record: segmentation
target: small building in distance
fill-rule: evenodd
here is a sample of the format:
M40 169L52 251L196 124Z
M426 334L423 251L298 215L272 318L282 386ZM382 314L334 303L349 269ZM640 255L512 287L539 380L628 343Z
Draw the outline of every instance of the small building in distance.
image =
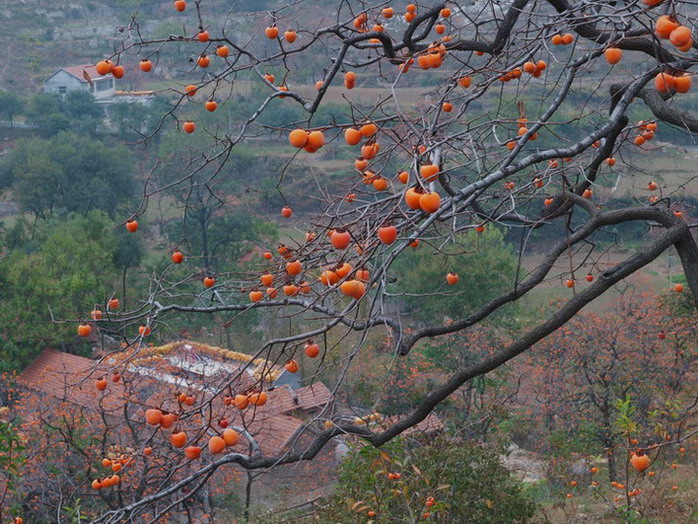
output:
M109 74L103 76L96 72L96 66L89 64L61 68L50 76L44 83L44 92L61 96L67 94L68 92L81 90L91 93L98 102L113 98L115 95L115 80L113 76Z
M84 91L90 93L98 104L104 107L106 113L108 114L108 106L117 103L134 103L149 104L154 97L154 92L147 90L129 91L116 88L115 79L112 74L100 75L92 63L61 68L46 79L44 83L44 93L54 94L62 97L73 91Z

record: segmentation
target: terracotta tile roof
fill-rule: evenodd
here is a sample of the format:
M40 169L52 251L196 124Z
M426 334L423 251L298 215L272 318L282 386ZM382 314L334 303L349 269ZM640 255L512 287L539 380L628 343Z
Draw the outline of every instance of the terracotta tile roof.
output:
M307 410L311 410L315 408L322 408L331 402L332 398L331 391L321 382L317 382L309 386L296 389L295 393L298 397L301 409Z
M95 379L111 373L111 366L107 362L100 364L90 359L53 350L44 350L20 376L18 381L27 387L66 402L97 409L104 408L107 412L122 410L126 401L141 407L132 416L141 421L146 408L157 407L166 411L178 412L179 406L176 400L176 393L182 390L179 384L159 380L159 375L149 373L160 368L149 365L139 370L135 364L129 365L129 371L122 372L123 380L117 383L108 380L108 390L103 394L95 389ZM275 455L282 452L289 444L305 422L288 414L297 409L306 410L326 405L331 399L330 391L321 382L310 386L298 389L296 393L287 385L268 390L269 400L265 406L249 408L243 412L231 407L226 408L220 395L213 399L214 413L224 413L230 424L234 426L245 427L254 438L265 455ZM252 377L241 375L239 382L232 387L233 391L244 391L257 383ZM201 390L189 390L197 397L197 405L203 404L215 393L204 386ZM249 444L243 437L236 448L243 453L247 453ZM126 383L137 386L127 393L125 386Z
M106 367L97 365L92 359L48 349L42 352L25 370L19 377L19 382L32 389L52 396L63 401L97 408L101 406L107 410L120 409L125 403L125 391L122 383L109 382L109 394L105 395L95 389L95 381L107 372Z
M62 68L62 69L81 81L86 81L85 73L92 79L99 78L103 75L97 73L95 65L91 64L85 64L79 65L66 67ZM104 76L110 76L109 74Z
M423 420L416 425L404 431L401 435L404 436L414 436L420 434L432 434L443 430L445 426L441 420L432 412ZM397 416L387 417L381 420L379 426L386 428L401 420L402 416L398 415Z

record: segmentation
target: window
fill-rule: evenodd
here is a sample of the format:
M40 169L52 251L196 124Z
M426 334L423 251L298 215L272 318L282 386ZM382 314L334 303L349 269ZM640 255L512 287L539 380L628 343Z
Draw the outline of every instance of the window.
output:
M96 91L98 92L105 91L111 88L112 87L111 85L113 81L112 79L105 79L103 80L99 80L95 81Z
M58 93L62 95L67 93L67 87L65 86L59 86L58 89Z

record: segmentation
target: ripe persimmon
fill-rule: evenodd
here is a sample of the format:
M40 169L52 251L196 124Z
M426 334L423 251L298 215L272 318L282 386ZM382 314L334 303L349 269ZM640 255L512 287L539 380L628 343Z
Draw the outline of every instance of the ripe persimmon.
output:
M640 472L644 471L649 468L650 464L650 458L646 455L641 452L636 452L632 454L630 459L630 463L636 471Z
M325 139L324 135L321 131L318 130L308 133L307 146L314 150L317 150L323 147L325 143Z
M214 436L209 439L208 445L208 449L210 453L214 455L223 452L226 446L224 439L218 436Z
M170 436L170 441L173 447L178 448L182 448L186 444L187 436L185 432L181 431L180 432L174 433Z
M187 4L188 3L184 0L175 0L174 3L174 7L176 11L181 12L185 11Z
M684 46L691 41L691 31L688 27L684 26L678 26L669 34L669 39L673 45L679 48Z
M388 245L394 243L397 237L398 232L396 227L391 225L392 226L384 226L378 229L378 236L381 242Z
M346 249L350 245L351 241L351 236L348 231L340 230L334 230L330 236L330 240L334 248L339 250Z
M434 164L428 164L420 167L420 173L423 178L428 181L433 179L439 171L439 166Z
M459 277L456 273L450 272L446 275L446 280L449 285L454 285L458 283L459 281Z
M685 74L683 75L674 77L674 89L679 93L686 93L691 90L692 84L692 79L690 75Z
M262 406L266 404L268 400L268 395L265 391L253 393L249 396L249 401L251 405L258 406Z
M661 15L657 20L655 26L655 34L660 38L664 39L668 39L673 31L679 26L678 22L672 17L665 15Z
M95 386L98 391L102 391L106 390L107 386L107 381L104 379L100 379L95 382Z
M288 372L292 373L296 373L299 369L298 363L293 359L290 360L285 363L285 368Z
M319 355L320 351L320 350L319 346L315 343L307 343L305 346L304 351L307 357L311 358L315 358Z
M276 39L278 36L279 31L278 27L274 26L270 26L265 29L265 34L268 39Z
M308 134L305 130L301 129L295 129L289 133L289 141L292 146L297 148L301 148L305 147L308 141Z
M203 283L206 288L210 288L214 286L216 281L215 282L215 278L208 276L203 279Z
M132 233L137 231L138 229L138 222L135 220L131 219L126 222L125 226L128 231Z
M258 302L262 300L264 295L261 291L257 290L254 290L249 293L249 298L251 302Z
M192 121L187 121L185 122L184 122L182 127L185 132L189 134L193 133L196 129L196 124Z
M177 250L172 253L171 258L172 262L176 264L180 264L182 263L184 259L184 255L178 250Z
M210 35L208 31L203 30L198 33L196 37L199 41L204 43L209 41Z
M218 106L217 102L214 100L209 100L205 103L205 107L207 111L212 112L216 111L216 110Z
M224 442L226 446L233 446L238 443L240 438L238 432L231 428L228 428L223 431L222 437Z
M354 146L358 144L361 140L362 134L359 130L352 128L347 128L344 134L345 142L350 146Z
M90 335L92 331L92 327L88 324L79 324L77 331L79 337L86 337Z
M296 260L286 264L286 270L289 274L294 276L300 274L302 270L302 265L300 261Z
M674 87L675 79L672 75L664 72L661 72L656 75L655 80L655 88L660 92L668 92Z
M150 72L152 69L152 61L148 59L143 59L139 64L139 69L143 72Z
M434 213L439 209L441 201L439 194L435 192L429 192L422 195L419 199L419 206L424 212L429 213Z
M160 409L151 408L151 409L146 410L145 414L145 418L147 423L154 426L160 424L162 420L163 415Z
M609 64L613 65L618 64L622 57L622 49L611 47L606 49L604 53L606 59Z
M95 67L97 72L100 76L104 76L110 73L112 69L113 66L111 66L109 61L104 60L97 62L97 63Z
M230 53L229 47L225 45L221 45L217 47L216 52L217 55L222 58L227 58L229 55L229 51Z
M113 310L115 310L119 308L120 304L120 302L118 298L113 298L111 299L110 299L107 305L108 305L108 309Z
M188 446L185 450L185 454L186 458L190 460L194 460L199 458L201 453L201 448L198 446Z
M367 124L362 125L360 129L359 130L361 134L363 137L368 138L376 134L378 130L377 126L375 124L371 123L367 123Z

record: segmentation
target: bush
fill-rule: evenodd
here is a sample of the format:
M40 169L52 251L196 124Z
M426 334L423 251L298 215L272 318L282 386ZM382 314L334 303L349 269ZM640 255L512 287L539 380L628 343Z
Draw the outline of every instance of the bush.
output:
M375 512L375 522L413 522L428 513L433 522L481 523L521 523L529 521L536 509L534 502L523 494L521 485L499 461L496 453L471 442L460 442L443 438L409 447L401 440L390 443L380 450L369 446L352 451L340 467L340 475L336 493L318 512L320 522L363 522ZM433 506L426 505L429 497L433 497Z

